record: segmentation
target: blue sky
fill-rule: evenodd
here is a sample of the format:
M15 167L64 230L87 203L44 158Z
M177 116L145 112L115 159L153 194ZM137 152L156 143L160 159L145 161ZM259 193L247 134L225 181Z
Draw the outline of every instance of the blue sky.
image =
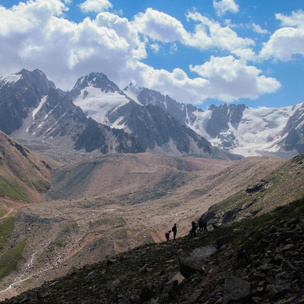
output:
M122 88L130 82L159 91L170 96L180 102L191 103L206 109L210 104L235 103L243 103L251 107L284 107L304 102L304 0L252 0L155 0L151 1L139 0L126 1L122 0L34 0L28 1L0 0L0 75L5 76L25 68L31 70L39 67L60 89L71 90L78 77L94 72L102 72Z

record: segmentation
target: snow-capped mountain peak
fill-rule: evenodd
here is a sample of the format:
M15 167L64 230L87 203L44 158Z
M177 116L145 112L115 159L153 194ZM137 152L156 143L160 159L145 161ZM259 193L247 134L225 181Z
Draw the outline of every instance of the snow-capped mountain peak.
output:
M115 91L119 92L120 90L116 84L108 79L108 78L105 74L101 73L90 73L89 75L79 78L73 88L71 92L78 92L83 89L87 87L91 87L98 88L102 91L107 93L110 92L115 92Z
M123 89L124 93L130 98L139 104L141 104L139 100L137 98L141 91L145 89L141 87L136 84L133 84L131 81L130 84Z

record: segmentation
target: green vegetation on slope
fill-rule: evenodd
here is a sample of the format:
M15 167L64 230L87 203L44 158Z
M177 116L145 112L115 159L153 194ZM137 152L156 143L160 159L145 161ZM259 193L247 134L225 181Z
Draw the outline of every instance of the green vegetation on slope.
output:
M25 238L19 242L12 248L2 255L0 259L0 280L6 276L11 272L17 268L18 263L22 256L22 252L24 248L26 243ZM14 228L14 224L15 218L10 216L0 221L0 250L3 250L7 244L7 243L13 232Z
M14 225L14 217L10 216L1 221L0 224L0 250L3 249L7 241L12 234L13 233Z
M23 240L19 242L11 249L1 257L0 262L0 280L11 273L13 271L17 269L18 262L19 262L22 257L22 253L24 248L26 244L26 239L23 239Z
M33 183L33 184L35 188L39 193L44 193L48 191L46 190L49 190L51 185L50 184L47 180L44 180L40 179L42 180L38 180L34 182Z
M18 183L14 181L3 178L5 177L0 176L0 197L9 197L13 199L20 200L27 202L31 201L30 200L25 189Z
M5 215L9 213L10 212L6 209L2 209L0 206L0 218L4 217ZM1 200L0 203L1 205Z

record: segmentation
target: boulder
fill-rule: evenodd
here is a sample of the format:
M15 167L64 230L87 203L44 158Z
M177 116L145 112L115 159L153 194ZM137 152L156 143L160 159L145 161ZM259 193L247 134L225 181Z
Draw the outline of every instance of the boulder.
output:
M190 255L183 253L179 258L180 273L186 278L189 278L193 273L198 272L204 272L203 268L205 264L209 259L212 254L216 252L216 248L212 246L206 246L195 249Z
M225 279L224 290L223 299L222 304L227 304L231 301L236 301L244 299L250 294L250 283L239 278L238 277L230 276ZM245 300L244 303L246 303Z

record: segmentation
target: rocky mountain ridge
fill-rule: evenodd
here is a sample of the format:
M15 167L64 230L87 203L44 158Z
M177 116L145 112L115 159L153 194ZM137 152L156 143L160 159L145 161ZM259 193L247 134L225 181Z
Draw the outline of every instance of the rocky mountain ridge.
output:
M136 89L131 86L125 88L125 92L143 104L153 103L159 106L197 133L203 136L215 146L233 153L245 156L272 154L280 157L289 158L304 152L303 147L304 142L303 137L304 104L283 108L263 108L251 109L242 104L225 104L218 106L211 105L209 109L204 111L194 106L187 104L182 104L172 100L169 96L165 96L158 92L143 88Z
M283 108L263 108L251 109L242 104L212 106L206 111L192 105L179 103L168 96L164 96L159 92L131 84L122 90L103 73L95 73L79 78L71 91L67 93L56 89L54 84L39 70L31 72L24 70L19 73L0 79L0 115L2 123L0 129L20 140L35 140L51 143L59 147L91 153L125 153L150 152L180 155L196 155L211 158L229 158L231 153L244 156L273 155L285 158L289 158L303 152L304 142L303 131L304 104ZM46 90L56 92L61 105L52 105L61 108L61 116L55 117L51 109L45 110L46 98ZM74 109L73 103L80 108ZM220 152L216 147L227 153ZM40 121L46 119L46 124Z
M91 118L112 128L122 129L129 134L137 139L145 151L177 155L192 155L201 156L207 158L219 158L223 159L228 157L235 158L239 157L226 154L211 146L209 142L189 128L169 112L164 109L159 101L155 102L142 102L137 97L132 99L135 95L128 96L126 89L120 90L116 84L109 80L107 76L101 73L92 73L84 77L79 78L70 93L73 98L75 104L81 108ZM145 91L138 91L140 96Z
M100 153L107 153L111 151L124 152L144 152L136 140L120 130L113 130L106 126L97 123L86 117L80 108L76 107L72 102L69 94L56 88L54 84L48 81L46 75L38 69L32 72L24 70L16 74L12 81L3 78L0 82L0 116L6 118L1 123L0 129L5 131L16 139L21 140L30 141L47 142L64 150L82 149L88 152L95 150ZM7 108L12 109L7 112Z

